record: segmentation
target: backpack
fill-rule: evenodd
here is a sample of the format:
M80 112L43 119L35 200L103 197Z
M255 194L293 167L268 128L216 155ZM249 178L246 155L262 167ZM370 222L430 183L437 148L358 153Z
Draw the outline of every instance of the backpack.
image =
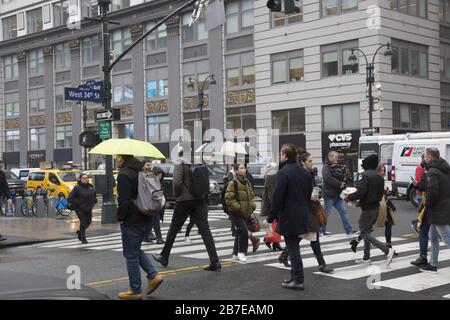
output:
M201 198L205 196L210 192L209 181L209 172L207 166L202 164L203 165L187 165L189 170L188 170L190 177L190 186L186 186L188 190L194 197ZM186 174L186 169L183 173Z
M138 194L136 200L133 200L133 202L137 207L140 213L146 216L152 216L156 213L162 210L165 204L165 199L161 184L157 177L155 175L146 173L141 171L138 175Z

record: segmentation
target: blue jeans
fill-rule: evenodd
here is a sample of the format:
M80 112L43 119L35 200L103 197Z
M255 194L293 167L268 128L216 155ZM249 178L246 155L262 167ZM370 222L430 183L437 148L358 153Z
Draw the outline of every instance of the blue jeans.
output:
M291 279L298 283L304 283L304 277L303 264L300 251L300 241L301 239L297 236L284 236L285 241L291 263Z
M437 267L438 262L439 248L439 235L441 238L447 246L449 249L450 247L450 225L437 225L431 224L430 226L429 237L431 244L431 253L430 264L435 267Z
M130 287L134 293L141 293L141 276L139 266L147 273L147 278L152 278L158 273L147 256L141 249L141 244L147 232L150 225L129 226L122 224L120 226L121 230L123 250L123 254L126 260L126 263Z
M336 208L340 216L344 229L347 234L351 234L352 232L352 227L348 220L348 214L345 205L344 200L339 197L334 198L330 198L324 197L324 202L325 210L327 217L329 217L332 211L333 206ZM326 230L326 226L321 228L321 232L325 232Z

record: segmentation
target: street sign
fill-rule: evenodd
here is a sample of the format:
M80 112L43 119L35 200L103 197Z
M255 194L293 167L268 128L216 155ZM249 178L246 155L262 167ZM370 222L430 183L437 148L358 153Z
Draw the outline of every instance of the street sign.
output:
M91 90L96 91L101 91L103 88L103 81L88 81L87 83L86 81L86 86L88 86Z
M95 120L96 122L111 121L116 120L120 120L120 109L118 108L113 108L115 109L110 109L104 110L106 109L96 111L95 114Z
M101 103L103 100L103 94L101 91L93 90L90 88L75 88L65 87L64 90L65 96L65 100L80 101L87 101Z
M363 133L366 134L380 133L380 129L379 127L375 127L373 128L363 128Z
M111 122L102 122L100 123L99 124L99 138L103 140L106 140L111 138Z
M90 148L94 147L99 143L101 142L97 133L98 132L92 131L83 131L79 136L79 144L84 147L86 148Z

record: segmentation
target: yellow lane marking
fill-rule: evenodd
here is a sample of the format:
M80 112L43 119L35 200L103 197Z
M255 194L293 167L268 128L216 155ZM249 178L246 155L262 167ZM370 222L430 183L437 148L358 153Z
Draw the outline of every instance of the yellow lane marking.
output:
M198 265L200 266L195 266L182 268L163 271L158 273L159 275L164 276L174 275L179 274L185 272L190 272L200 270L201 270L209 265ZM120 277L122 278L118 278L100 281L93 282L85 284L86 285L92 287L97 287L106 285L111 284L128 281L128 277ZM224 262L220 264L223 266L221 267L229 267L237 264L238 263L230 262Z
M413 237L417 237L418 236L414 233L412 233L408 234L402 235L402 237L407 237L409 238Z

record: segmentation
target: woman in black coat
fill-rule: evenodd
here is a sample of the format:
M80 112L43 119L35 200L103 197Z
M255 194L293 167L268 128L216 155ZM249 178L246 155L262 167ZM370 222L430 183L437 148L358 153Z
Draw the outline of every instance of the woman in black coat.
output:
M80 229L76 232L78 238L83 244L87 244L86 235L86 231L91 223L92 219L92 210L95 205L97 201L96 194L94 187L89 183L89 178L87 174L82 173L78 179L78 183L69 194L69 204L70 202L80 221Z

